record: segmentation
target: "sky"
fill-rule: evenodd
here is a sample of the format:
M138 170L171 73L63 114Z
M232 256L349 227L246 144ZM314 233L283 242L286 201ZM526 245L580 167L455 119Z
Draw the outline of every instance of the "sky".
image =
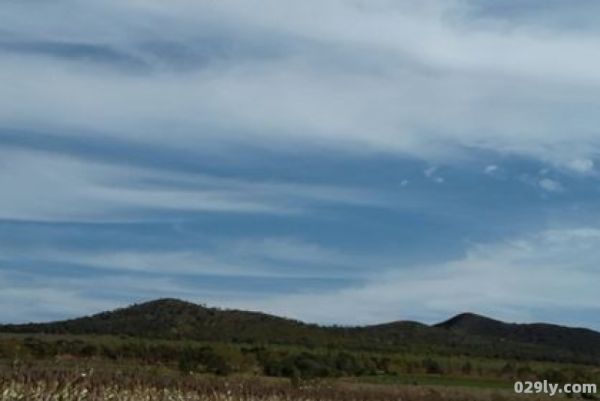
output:
M157 298L172 297L219 307L261 311L322 324L359 325L411 319L433 324L467 310L512 322L540 321L598 329L600 267L600 57L599 2L583 0L577 4L551 0L401 0L209 1L109 0L4 1L0 11L0 322L46 321L80 316Z

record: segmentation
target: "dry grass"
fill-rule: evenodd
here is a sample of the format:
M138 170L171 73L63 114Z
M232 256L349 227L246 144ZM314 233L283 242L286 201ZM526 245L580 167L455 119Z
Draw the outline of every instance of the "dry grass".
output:
M68 371L28 371L3 373L0 377L0 401L151 401L360 401L389 401L393 400L414 401L507 401L513 399L527 399L523 397L512 397L508 394L482 390L454 389L439 389L411 386L398 387L387 386L314 383L296 386L287 383L270 381L258 378L246 379L240 378L230 379L203 378L167 376L146 377L142 375L111 373L96 374L89 372L76 374Z

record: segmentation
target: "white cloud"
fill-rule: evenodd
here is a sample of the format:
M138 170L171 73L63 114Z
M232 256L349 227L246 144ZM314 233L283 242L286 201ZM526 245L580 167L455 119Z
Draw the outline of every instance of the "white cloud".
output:
M310 266L315 264L320 265L345 265L349 267L357 264L355 260L341 252L312 243L291 238L279 238L270 237L259 239L248 239L236 241L232 244L228 243L224 244L224 251L236 255L244 257L257 257L262 260L267 259L278 262L291 262L298 265ZM302 272L294 272L297 274Z
M432 178L436 172L438 168L435 166L431 166L424 170L424 173L425 177L430 178Z
M0 270L0 303L4 297L15 307L3 312L0 317L4 321L44 320L51 316L75 316L114 307L137 300L173 296L213 305L265 311L311 322L353 324L377 323L400 319L412 319L429 322L436 322L463 311L471 311L510 321L544 320L570 325L589 325L593 318L580 311L598 312L596 283L600 280L600 273L596 267L600 248L600 230L592 227L571 228L553 229L499 243L472 245L464 257L454 261L428 266L402 266L374 276L364 285L335 290L283 294L264 292L260 294L203 289L178 281L176 275L158 278L135 276L103 276L103 286L119 296L107 301L95 296L95 281L88 278L69 278L38 275L31 279L14 281ZM291 242L292 252L274 256L296 258L300 249L312 252L318 263L334 255L311 244ZM151 254L145 254L142 259L121 259L134 267L143 264L152 269L162 262L168 263L181 258L167 255L153 263ZM265 241L267 254L271 252L269 241ZM248 248L244 246L239 251L246 255Z
M564 188L561 183L555 180L547 178L544 178L539 181L539 186L546 191L551 192L560 192L564 190Z
M592 160L588 159L574 159L567 164L567 167L576 172L584 174L593 172L594 168L594 163Z
M176 277L183 274L203 274L223 276L238 276L304 278L348 278L362 272L356 268L365 266L366 258L348 254L313 243L293 238L268 237L264 238L226 239L203 241L197 245L181 249L130 249L125 246L107 249L73 249L68 246L41 247L34 244L4 246L0 245L0 260L36 262L40 264L62 264L72 266L78 266L82 269L93 268L116 272L167 274Z
M571 311L598 310L596 284L600 279L600 273L596 267L600 246L600 230L592 228L550 230L503 243L473 246L463 259L427 267L402 268L377 277L363 287L323 293L277 296L241 302L230 301L231 306L264 310L310 321L348 323L375 323L400 319L413 319L437 322L459 312L471 311L510 321L550 320L562 324L585 325L594 319L577 314L569 315Z
M14 282L0 271L0 304L15 306L10 308L4 308L0 314L0 323L16 323L32 321L46 321L54 319L61 319L67 317L77 317L104 310L113 309L120 306L117 300L110 300L96 299L88 294L85 286L71 286L29 281L26 283Z
M424 176L429 179L438 184L441 184L445 182L445 179L437 174L438 172L438 167L436 166L431 166L424 170Z
M210 140L246 141L263 146L323 145L358 152L395 152L432 160L459 158L473 148L520 154L567 166L574 160L590 160L597 152L597 87L600 83L600 58L593 56L600 42L597 31L564 32L533 25L502 31L484 19L472 24L470 11L463 1L397 2L311 1L294 4L279 1L251 2L226 1L210 2L172 1L168 5L153 1L111 1L85 6L72 1L62 2L74 18L66 25L61 7L44 7L44 19L34 17L26 4L6 6L0 19L9 39L29 43L38 41L72 43L78 39L87 45L105 46L123 56L139 60L150 69L139 72L110 67L110 60L95 61L50 50L4 51L0 71L4 96L0 102L0 116L6 125L60 129L65 127L89 129L104 135L124 136L158 144L176 143L194 150ZM173 64L177 58L148 49L148 43L163 43L168 48L190 50L198 59L181 61L187 69ZM589 169L589 163L575 163L575 170Z
M406 2L333 0L296 2L223 0L217 2L138 0L86 3L67 0L57 4L14 2L1 7L0 119L4 128L29 128L84 140L100 136L194 151L213 143L244 143L271 148L302 149L303 145L360 153L385 152L424 159L433 166L422 172L429 180L444 182L436 167L479 150L531 157L580 174L594 173L594 159L600 152L597 137L600 77L599 32L592 30L565 31L537 24L505 29L484 19L474 21L463 1ZM498 317L526 318L516 305L594 307L591 284L598 281L592 267L573 265L594 254L595 235L581 237L581 230L540 234L514 243L474 248L465 260L424 269L391 274L373 281L367 287L305 297L298 295L254 301L257 308L313 320L376 321L406 316L437 317L451 311L480 308ZM319 203L386 205L379 196L355 188L225 179L203 174L168 173L151 169L128 168L48 154L0 148L0 218L13 220L80 221L133 220L145 210L244 213L299 213ZM200 252L149 254L124 251L104 261L130 269L158 269L160 263L172 263L183 272L204 261L234 272L237 266L214 260ZM302 258L307 262L324 261L336 256L310 244L268 240L239 245L238 251L247 257ZM563 183L545 176L522 178L530 186L550 192L564 191ZM32 305L55 301L58 291L43 292L23 286L23 297ZM171 290L189 296L193 293L156 282L147 285L161 294ZM82 263L99 264L102 255L72 255ZM554 234L575 248L587 251L575 254L558 243L549 242ZM85 295L66 291L63 305L78 303ZM576 287L579 296L568 299L558 284Z
M56 277L45 275L27 275L27 280L15 279L1 271L17 270L15 265L11 266L2 261L0 272L0 304L15 306L10 308L4 308L0 313L0 323L20 323L34 321L46 321L77 317L125 306L134 302L171 296L176 293L181 297L191 299L197 292L190 286L179 284L168 278L154 278L122 275L102 276L102 287L98 288L98 280L87 278Z
M308 209L311 205L333 203L385 205L385 200L373 193L352 188L263 181L248 181L215 177L200 173L172 173L159 170L127 167L98 163L41 152L0 149L0 186L4 190L0 199L0 218L19 220L64 221L105 221L136 220L149 211L187 212L273 213L277 214L298 213Z
M484 172L487 174L493 174L498 171L499 167L496 165L489 165L484 168Z

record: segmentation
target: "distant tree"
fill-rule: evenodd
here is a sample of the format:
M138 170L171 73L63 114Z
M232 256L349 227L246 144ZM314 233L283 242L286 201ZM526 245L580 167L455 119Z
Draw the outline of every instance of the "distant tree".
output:
M540 380L547 380L548 382L555 383L564 383L568 380L564 373L556 369L547 369L539 375L538 376Z
M506 362L503 366L500 371L501 375L510 375L514 374L515 370L515 366L514 364L510 362Z
M422 360L422 366L425 370L426 373L431 374L444 374L443 370L440 365L439 362L431 358L426 358Z
M471 374L473 369L470 361L466 361L461 367L461 372L466 375L470 375Z

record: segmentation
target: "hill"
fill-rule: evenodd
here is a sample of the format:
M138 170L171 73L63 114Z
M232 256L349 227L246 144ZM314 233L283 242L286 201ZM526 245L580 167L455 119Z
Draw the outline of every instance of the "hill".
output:
M303 336L319 333L319 327L262 313L232 310L223 310L203 306L175 299L159 299L148 302L76 319L40 324L36 323L17 325L0 326L0 331L9 332L59 334L99 334L175 340L220 341L246 342L259 338L272 342L296 343L301 341Z
M538 345L558 349L566 349L583 354L588 353L600 355L600 333L585 328L573 328L541 323L525 324L507 323L471 313L463 313L434 326L442 328L458 335L477 336L496 340Z
M474 314L460 314L444 322L432 326L414 322L401 321L377 325L358 327L319 326L258 312L211 308L175 299L160 299L90 316L57 322L0 326L0 333L35 333L77 335L111 335L155 339L229 342L255 344L281 344L302 346L402 352L434 352L438 354L498 357L519 360L540 360L600 364L600 333L585 329L571 328L547 324L521 324L507 323Z

